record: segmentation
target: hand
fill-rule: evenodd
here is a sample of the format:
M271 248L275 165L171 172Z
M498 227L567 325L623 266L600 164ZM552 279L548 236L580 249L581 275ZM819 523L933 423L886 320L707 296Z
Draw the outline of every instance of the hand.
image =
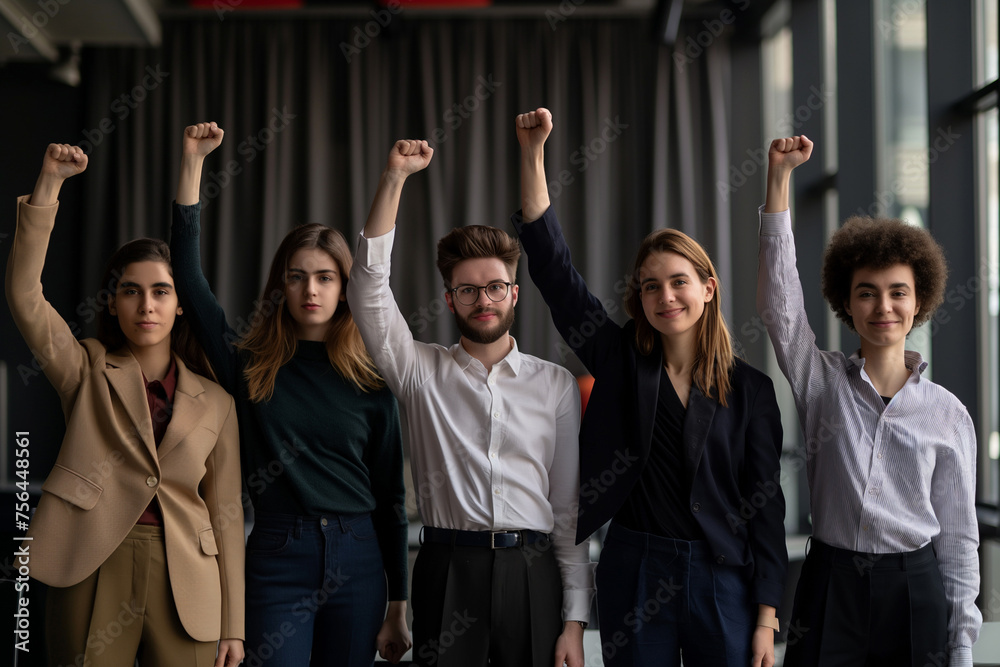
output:
M554 667L562 667L565 663L569 667L584 667L583 638L583 627L575 621L569 621L564 624L564 630L557 640L555 654Z
M379 654L382 658L393 664L399 663L406 651L410 649L412 645L410 634L406 625L405 614L394 614L390 609L376 637L376 647Z
M516 118L515 124L517 137L522 149L539 148L543 146L553 127L551 112L544 108L538 108L537 110L520 114Z
M236 667L245 657L243 641L238 639L222 639L219 644L217 661L215 663L215 667Z
M88 157L79 147L66 144L49 144L44 155L40 178L45 177L61 181L81 173L88 167Z
M775 665L774 644L774 629L762 626L756 626L752 640L752 659L751 663L752 667L772 667Z
M430 164L433 154L433 150L425 140L400 140L395 143L388 156L386 171L405 177L424 169Z
M768 154L769 169L773 170L782 169L790 171L810 159L814 143L804 135L776 139L771 143Z
M183 138L183 146L182 155L204 158L221 144L224 136L224 131L214 122L205 122L185 127Z

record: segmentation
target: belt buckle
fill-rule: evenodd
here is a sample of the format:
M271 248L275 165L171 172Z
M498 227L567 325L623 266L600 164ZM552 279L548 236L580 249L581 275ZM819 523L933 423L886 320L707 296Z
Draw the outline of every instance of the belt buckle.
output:
M497 547L495 538L498 534L501 535L515 534L515 545L513 546L518 546L517 539L520 535L520 531L491 531L490 546L491 550L495 550L499 548L507 548L505 547ZM523 543L523 537L520 542Z

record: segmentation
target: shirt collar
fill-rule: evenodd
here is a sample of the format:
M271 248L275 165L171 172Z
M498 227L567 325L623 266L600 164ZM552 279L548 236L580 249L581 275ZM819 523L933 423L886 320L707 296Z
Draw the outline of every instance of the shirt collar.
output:
M929 363L924 361L920 353L912 350L906 350L904 353L904 358L907 368L911 369L911 372L915 371L918 375L922 375ZM849 361L859 370L863 368L865 364L865 359L860 356L860 350L857 350L850 356Z
M171 363L165 376L162 381L155 380L150 382L143 373L143 379L147 392L152 391L157 392L161 389L167 400L172 402L176 387L177 379L177 365L172 355L171 357Z
M513 336L509 336L511 341L511 349L505 357L495 365L498 366L505 364L509 367L514 375L517 376L520 368L520 356L516 340ZM452 348L452 355L455 361L463 371L467 369L474 359L465 349L459 341Z

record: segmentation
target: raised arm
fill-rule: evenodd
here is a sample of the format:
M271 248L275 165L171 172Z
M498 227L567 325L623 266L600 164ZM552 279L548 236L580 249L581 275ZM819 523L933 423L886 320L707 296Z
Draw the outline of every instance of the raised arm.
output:
M78 343L71 328L44 297L41 280L45 257L58 206L58 195L65 180L86 170L88 159L80 148L63 144L50 144L46 149L41 170L32 195L18 199L17 226L8 261L5 284L6 296L14 321L46 376L61 395L75 390L87 365L85 349Z
M389 154L386 167L380 179L366 225L360 239L347 285L347 298L352 314L368 350L391 390L401 401L409 384L422 382L418 350L406 321L395 302L389 284L390 260L396 217L403 185L408 176L425 168L432 160L433 150L423 140L400 140L395 143Z
M554 323L559 333L595 377L600 377L600 370L620 335L620 328L608 315L607 310L619 308L613 301L607 307L589 291L583 278L573 265L571 255L554 212L550 205L544 167L544 145L553 127L552 115L546 108L539 109L516 116L515 127L521 150L522 209L510 218L528 256L529 274L548 305ZM581 327L597 329L592 335L580 335Z
M200 188L203 164L207 155L221 145L225 132L214 122L203 122L185 128L183 139L183 149L176 202L183 206L199 204L200 198Z
M760 233L757 298L757 308L774 348L779 366L791 385L801 421L806 425L806 407L817 394L827 390L829 379L843 368L843 357L838 353L820 352L815 343L815 335L807 318L801 283L796 263L795 243L789 212L789 183L792 171L809 159L814 144L804 135L773 140L769 152L769 164L765 205L759 209Z
M522 214L524 221L531 222L541 217L550 205L544 166L544 144L553 127L551 113L544 107L537 110L521 114L516 117L516 133L521 149L521 180Z
M199 196L202 168L205 157L222 143L224 131L213 122L193 125L186 128L183 135L183 146L177 197L174 203L170 242L171 257L178 296L199 342L203 347L221 385L231 394L236 394L240 370L238 352L234 344L240 335L228 326L224 310L217 301L202 271L200 255L200 207Z

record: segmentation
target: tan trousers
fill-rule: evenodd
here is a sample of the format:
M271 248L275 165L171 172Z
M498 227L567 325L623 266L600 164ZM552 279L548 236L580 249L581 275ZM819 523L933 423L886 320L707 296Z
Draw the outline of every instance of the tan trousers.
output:
M180 622L169 583L162 527L136 525L122 543L94 574L78 584L67 588L50 588L46 606L46 636L50 667L132 667L137 656L141 667L212 667L216 657L217 642L199 642L189 636Z

